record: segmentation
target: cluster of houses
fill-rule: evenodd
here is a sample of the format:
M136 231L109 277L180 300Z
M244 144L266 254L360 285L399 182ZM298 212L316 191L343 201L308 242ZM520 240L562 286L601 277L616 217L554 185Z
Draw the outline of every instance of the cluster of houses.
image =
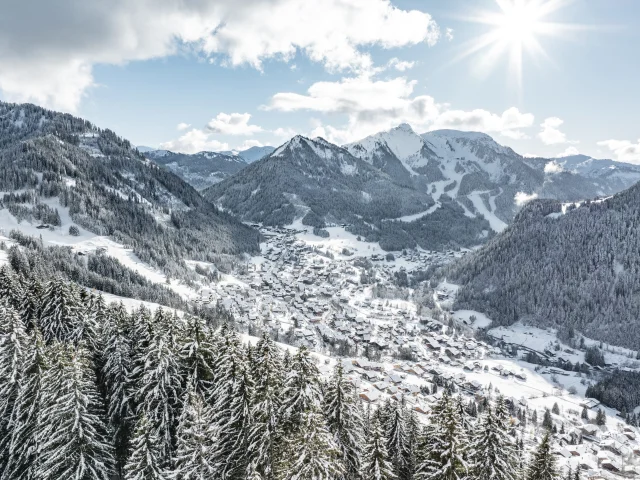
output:
M531 394L514 395L520 385L528 385L528 371L509 362L493 361L495 357L503 358L501 349L455 332L429 317L420 315L411 301L374 298L370 285L361 283L361 256L335 254L299 240L293 231L285 229L263 229L266 238L261 259L252 261L234 281L221 282L203 290L202 298L231 312L238 323L270 330L298 345L305 345L320 353L327 353L327 346L340 342L356 348L358 352L374 352L379 361L371 361L361 357L340 360L346 374L356 387L358 394L366 403L377 404L387 399L403 400L416 412L426 415L442 390L441 385L452 385L460 394L480 401L492 395L491 381L506 383L512 386L510 399L522 407L540 409L537 416L541 419L544 412ZM599 407L597 400L587 399L581 406L552 418L562 432L555 435L555 453L564 464L582 468L585 477L593 479L640 476L640 447L637 429L618 421L600 427L579 417L583 405L591 411ZM395 256L402 260L401 266L381 255L370 255L368 268L378 282L390 281L399 268L406 268L407 272L427 266L431 262L444 262L460 254L456 252L435 253L410 251ZM441 287L434 295L439 303L446 304L453 298L453 292ZM530 427L528 441L533 445L540 427ZM514 427L520 422L514 417Z

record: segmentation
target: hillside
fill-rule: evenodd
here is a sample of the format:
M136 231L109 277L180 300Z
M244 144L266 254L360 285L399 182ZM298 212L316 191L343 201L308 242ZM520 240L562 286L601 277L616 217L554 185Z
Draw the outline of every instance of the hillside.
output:
M301 218L303 224L322 228L328 223L346 223L352 232L372 241L378 241L389 251L420 245L425 248L441 248L450 243L461 246L476 245L491 230L485 220L467 217L461 206L443 200L443 211L417 221L410 221L410 216L419 214L435 205L430 195L409 182L403 182L393 175L351 155L348 151L319 138L313 139L297 136L266 157L252 164L234 176L207 189L203 193L207 199L245 220L270 225L288 225Z
M201 190L221 181L238 172L248 164L239 156L215 152L201 152L194 154L175 153L167 150L156 150L144 153L144 156L149 159L173 172L195 188Z
M456 299L456 308L466 308L486 313L496 324L505 325L521 320L535 325L557 327L563 338L568 338L578 331L592 338L635 349L640 341L640 283L638 275L640 268L640 185L636 185L608 199L583 202L578 206L549 200L532 202L519 213L511 226L474 254L462 260L446 272L448 280L463 285Z
M70 227L74 227L73 235L85 232L106 236L131 247L140 259L154 266L177 272L185 269L184 259L215 261L219 255L257 251L259 234L226 214L220 212L191 186L174 174L145 159L130 143L109 130L100 129L85 120L27 104L0 103L0 191L4 192L0 207L4 225L27 224L57 231L62 235L72 235Z
M590 168L573 164L571 159L561 160L568 165L563 169L555 160L540 158L531 159L521 156L510 148L500 145L487 134L452 130L438 130L417 135L407 123L396 128L370 136L362 140L345 146L348 151L378 168L383 169L399 181L416 185L428 191L436 205L441 206L440 198L445 192L459 204L469 216L483 215L490 223L493 231L501 231L513 218L521 207L517 199L526 196L572 201L615 193L640 180L640 170L636 166L615 162L614 171L608 162L591 159Z

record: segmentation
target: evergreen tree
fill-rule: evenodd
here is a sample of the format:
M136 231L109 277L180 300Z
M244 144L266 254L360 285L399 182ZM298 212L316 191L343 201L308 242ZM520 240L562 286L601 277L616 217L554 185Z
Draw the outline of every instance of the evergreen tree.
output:
M131 454L124 468L125 476L125 480L169 480L170 476L165 471L162 466L163 462L160 451L161 447L161 442L157 434L157 429L150 423L145 414L142 414L139 418L131 442Z
M551 441L549 433L546 433L537 448L532 455L526 473L526 480L558 480L559 476L556 465L556 461L551 450Z
M476 428L476 432L471 445L471 467L472 477L478 480L514 480L518 478L517 471L517 465L514 446L508 435L503 419L494 412L490 405L487 407Z
M281 439L279 432L279 416L282 388L282 360L276 346L271 338L265 333L257 345L254 368L256 383L252 414L254 422L250 431L248 451L249 461L249 468L262 476L264 480L273 480Z
M559 407L557 402L554 402L552 409L552 413L556 415L559 415L560 413Z
M128 314L121 303L115 307L110 309L110 313L103 328L104 332L104 347L101 357L101 377L104 385L107 408L107 418L115 451L118 472L122 472L128 451L128 440L132 432L135 408L134 398L135 392L131 375L132 370L131 345L125 329L128 321Z
M216 357L215 347L211 335L210 329L200 317L190 316L186 320L186 327L181 341L180 350L180 354L182 363L185 367L187 378L194 378L196 391L207 401L208 399L212 403L211 396L213 392L214 361Z
M360 403L352 383L345 379L342 363L338 361L332 377L328 383L324 397L325 405L324 409L329 430L333 435L340 451L340 458L344 466L344 471L345 480L354 480L359 479L361 447L363 440L363 421L360 411Z
M14 404L10 422L12 428L9 432L5 432L6 437L0 439L3 444L9 446L9 458L3 472L0 472L0 478L14 480L36 480L41 458L39 454L38 441L42 415L40 411L43 406L43 381L45 372L49 366L43 339L38 329L32 332L26 351L21 371L21 380L17 396Z
M429 442L426 453L418 467L419 474L415 477L419 480L428 479L457 480L465 477L467 472L467 460L468 440L460 416L460 411L455 400L453 400L446 391L434 407L430 417Z
M552 430L554 426L550 411L546 408L545 410L542 423L542 427L548 430Z
M59 277L47 283L44 290L40 326L45 342L49 343L55 340L76 342L82 337L83 315L83 309L77 296L73 288Z
M179 366L179 359L175 351L170 347L169 340L163 331L158 328L146 349L144 367L137 394L137 414L144 413L151 424L156 430L160 441L160 457L166 462L170 462L172 457L174 434L180 405L182 381Z
M215 477L215 463L218 434L213 423L211 407L206 406L199 393L195 392L195 376L190 382L184 407L180 419L177 435L177 446L175 460L175 467L170 477L178 480L207 480Z
M20 313L24 323L30 332L40 321L42 309L42 302L44 290L41 282L36 278L32 278L27 281L23 297L20 303Z
M369 433L366 439L362 461L362 471L361 478L369 480L394 480L395 476L393 470L393 466L390 461L386 447L386 443L380 421L380 417L377 413L372 416Z
M340 451L326 425L324 417L319 411L317 406L313 406L303 412L300 427L290 444L295 450L294 459L291 463L285 478L293 480L333 480L337 478L341 478L344 473L343 466L339 461Z
M104 412L103 405L95 386L95 376L88 358L88 352L83 348L55 343L51 349L52 366L45 372L43 380L43 404L37 437L40 460L37 477L42 480L67 478L80 480L99 479L109 480L113 472L113 454L103 419Z
M584 407L583 408L581 414L581 418L588 421L589 419L588 411L586 406Z
M606 424L606 415L602 409L598 409L595 421L596 421L596 425L601 426L602 426Z
M12 428L12 416L19 393L20 387L24 381L22 377L22 364L28 348L28 338L22 320L16 310L4 299L0 299L0 441L0 472L5 469L8 459L8 450L9 442L5 440L9 438Z
M406 411L402 402L396 402L388 422L386 435L387 441L387 451L394 470L394 474L398 480L408 480L411 475L411 465L408 435L406 431L405 418Z

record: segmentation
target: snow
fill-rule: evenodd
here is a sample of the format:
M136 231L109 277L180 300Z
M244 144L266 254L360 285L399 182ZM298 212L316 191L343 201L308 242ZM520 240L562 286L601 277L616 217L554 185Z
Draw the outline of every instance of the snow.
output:
M486 328L493 322L483 313L471 310L460 310L455 312L453 316L456 321L462 322L470 326L475 329L478 328ZM472 323L470 317L475 316L475 321Z
M496 232L500 232L504 230L507 226L507 224L496 216L493 212L488 209L480 196L481 195L489 192L474 192L468 195L468 197L471 201L478 212L482 214L489 223L492 229ZM494 198L493 208L495 209L495 197L491 197Z

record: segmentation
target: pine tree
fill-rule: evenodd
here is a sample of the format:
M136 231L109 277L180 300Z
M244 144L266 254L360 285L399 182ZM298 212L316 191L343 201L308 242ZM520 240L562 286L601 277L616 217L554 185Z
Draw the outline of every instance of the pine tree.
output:
M546 433L536 450L532 455L526 473L526 480L558 480L559 476L556 465L556 461L551 450L551 442L549 433Z
M40 281L36 278L31 278L26 284L24 295L20 304L20 313L24 323L28 330L31 331L40 321L42 309L42 301L44 290Z
M5 438L0 439L1 443L9 445L9 455L8 462L0 476L1 479L20 480L36 480L41 458L38 446L38 434L40 430L42 416L40 411L43 406L42 387L45 372L49 367L48 358L45 351L44 341L39 331L35 329L32 333L26 349L25 355L21 370L21 380L18 392L13 408L10 421L12 428Z
M393 470L393 466L390 461L386 447L386 443L380 421L380 417L377 413L372 416L370 427L370 431L367 437L362 460L362 469L361 478L369 480L393 480L396 478Z
M28 348L28 338L22 321L16 310L8 304L5 299L0 299L0 441L0 472L5 469L8 458L8 450L9 442L4 440L9 438L13 427L11 419L18 396L20 388L24 381L22 377L22 364Z
M282 421L282 427L285 435L295 435L300 424L302 415L311 408L317 406L321 398L321 393L318 369L310 355L309 351L306 347L302 346L297 351L292 360L292 364L285 380L283 395L283 399L280 414Z
M73 479L110 479L113 472L113 454L103 419L104 412L102 402L95 386L95 377L88 358L88 352L83 348L60 344L54 344L51 349L52 367L45 371L43 382L43 405L39 429L37 433L41 463L37 472L37 477L42 480L66 478Z
M324 397L325 405L324 409L329 430L333 435L340 451L340 458L344 466L346 480L355 480L359 478L360 470L360 464L361 446L363 442L363 421L360 410L361 405L356 395L355 389L352 383L345 379L342 363L338 362L334 370L333 376L328 383Z
M508 435L504 421L490 407L487 407L476 428L477 429L471 444L471 467L472 477L478 480L514 480L518 478L517 471L517 464L514 446Z
M213 423L211 407L206 406L199 393L195 392L195 377L192 377L187 393L187 398L181 415L177 432L177 446L175 458L175 467L170 477L178 480L206 480L215 478L215 464L218 435Z
M209 400L213 392L214 362L216 355L214 343L212 339L210 330L201 318L193 316L189 316L186 320L186 327L180 343L180 350L181 362L185 367L187 378L194 378L196 391L207 401Z
M76 342L81 339L83 320L83 309L75 293L74 289L60 278L57 278L47 283L44 290L40 326L45 342L49 343L55 340Z
M128 441L133 429L132 421L134 417L135 407L134 399L135 391L131 382L132 363L130 341L126 333L126 327L128 314L121 303L110 310L110 314L103 328L104 334L104 348L101 354L101 361L102 367L101 376L104 386L107 409L107 418L113 444L115 448L115 455L117 462L117 470L121 472L127 457L128 449Z
M554 426L550 411L546 408L545 410L542 423L542 427L548 430L552 430Z
M137 423L131 442L131 454L124 468L125 480L169 480L170 476L165 471L162 466L163 462L160 451L160 440L157 434L156 428L150 423L145 414L142 414Z
M606 415L602 409L598 409L595 421L596 421L596 425L601 426L602 426L606 424Z
M177 353L170 347L168 338L162 330L158 329L147 347L144 359L144 366L136 398L138 414L144 413L151 424L156 430L160 441L160 457L170 463L173 450L173 441L181 399L182 381Z
M327 427L323 416L317 406L313 406L302 414L300 427L290 445L295 448L294 460L291 464L285 478L293 480L333 480L340 477L344 473L343 466L338 460L340 452Z
M589 419L588 411L586 406L584 407L583 408L581 414L581 418L588 421Z
M254 403L252 413L254 422L250 432L248 452L249 458L249 468L261 475L264 480L273 480L274 476L280 442L278 413L280 409L282 386L282 361L276 346L271 338L265 333L257 346L254 369L256 382Z
M387 426L386 439L387 437L387 451L394 470L394 474L398 480L407 480L411 477L410 464L410 457L409 442L405 426L405 411L403 402L396 402L391 413Z
M23 289L19 280L7 265L3 265L0 269L0 299L2 299L11 307L19 310L22 302L22 293Z
M429 479L458 480L465 477L468 468L466 458L468 447L468 439L461 420L457 401L451 398L446 391L432 410L430 418L431 425L428 433L429 443L418 469L417 480Z
M554 402L552 409L552 413L556 415L559 415L560 413L559 407L557 402Z

